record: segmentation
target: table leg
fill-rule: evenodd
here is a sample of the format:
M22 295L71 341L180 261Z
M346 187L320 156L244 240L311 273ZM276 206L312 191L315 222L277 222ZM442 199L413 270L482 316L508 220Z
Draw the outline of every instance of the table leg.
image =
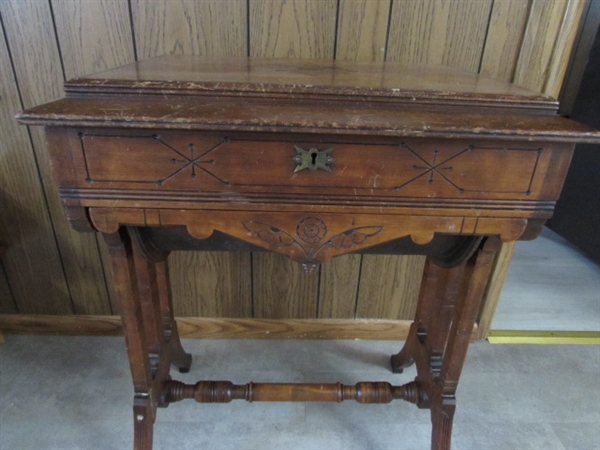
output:
M152 372L149 347L146 340L147 332L143 317L136 268L134 262L132 244L126 229L121 229L116 233L103 235L108 245L114 277L114 288L121 307L121 313L132 377L135 391L133 409L134 417L134 450L150 450L152 446L153 427L156 408L152 397L154 378Z
M105 235L109 248L114 275L116 295L121 305L121 313L135 392L134 401L134 450L150 450L152 446L153 427L158 406L169 405L161 396L164 384L170 380L169 369L172 364L181 371L189 370L192 356L184 352L178 334L173 312L167 262L168 252L162 252L152 248L137 228L121 228L118 233Z
M455 408L455 393L474 325L477 318L495 256L500 247L500 241L495 236L484 240L478 249L470 258L451 268L445 268L438 265L431 259L427 259L416 315L404 348L396 355L392 356L392 370L397 373L414 361L417 365L417 376L415 381L426 394L418 404L419 408L431 408L432 434L432 450L449 450L450 446L452 424Z
M410 328L406 342L401 351L397 354L391 357L391 364L393 373L402 373L404 368L408 367L414 363L415 353L418 347L422 342L429 330L433 312L438 310L442 298L439 294L443 283L445 273L444 268L437 265L428 257L425 264L415 318Z
M449 450L453 418L455 406L455 394L466 356L474 325L477 319L496 255L501 246L500 240L494 236L484 240L478 251L465 263L465 271L455 312L447 339L439 376L434 378L429 389L430 393L432 420L432 449Z
M192 360L191 355L185 352L181 344L176 323L174 317L171 288L167 258L169 252L156 249L139 228L129 226L127 230L133 241L133 251L136 268L139 274L138 281L142 302L145 323L152 324L149 334L149 340L157 345L149 350L159 352L164 340L168 343L171 362L181 373L189 372Z

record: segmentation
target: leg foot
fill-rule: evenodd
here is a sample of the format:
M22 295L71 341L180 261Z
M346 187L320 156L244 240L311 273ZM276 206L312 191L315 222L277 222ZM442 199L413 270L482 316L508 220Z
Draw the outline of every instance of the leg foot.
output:
M412 357L403 355L402 351L399 353L391 356L390 360L391 364L391 368L392 372L398 374L403 373L404 369L409 367L414 364L414 360Z
M189 373L192 361L192 356L183 349L178 332L177 328L177 324L173 322L170 339L169 339L171 347L171 362L172 366L178 369L180 373Z
M416 325L413 323L411 326L407 339L403 347L399 353L392 355L390 360L391 364L391 369L393 373L403 373L404 369L409 367L415 362L414 359L415 339L417 338L417 334Z

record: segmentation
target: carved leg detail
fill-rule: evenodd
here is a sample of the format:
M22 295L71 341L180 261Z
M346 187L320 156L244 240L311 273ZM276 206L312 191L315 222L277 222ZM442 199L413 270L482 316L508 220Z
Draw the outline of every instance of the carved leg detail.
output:
M149 341L157 343L157 347L151 346L151 351L159 352L161 346L166 342L169 348L168 354L171 359L171 364L183 373L189 372L192 360L191 355L185 352L182 346L174 317L172 297L167 259L169 252L158 250L148 241L143 231L132 226L128 231L134 241L134 253L136 264L136 269L142 274L139 281L145 323L152 323L153 326L149 336Z
M400 353L392 357L392 369L396 372L400 371L414 360L417 365L417 381L424 391L417 406L431 409L432 431L432 450L449 450L455 406L455 395L474 325L477 319L495 256L500 246L500 240L494 236L483 240L477 251L467 260L451 268L445 268L437 265L431 259L427 259L415 320L411 327L407 342Z
M423 277L421 284L415 319L410 329L405 345L399 353L391 357L391 364L393 373L402 373L403 369L408 367L414 363L416 348L426 335L430 326L433 312L437 310L437 307L440 301L440 296L438 295L440 275L443 275L444 269L436 264L428 257L425 265Z
M172 365L179 370L180 374L189 372L192 362L192 358L191 354L185 352L181 343L176 323L174 318L171 288L167 260L156 263L157 281L164 328L168 338L171 351L172 361Z

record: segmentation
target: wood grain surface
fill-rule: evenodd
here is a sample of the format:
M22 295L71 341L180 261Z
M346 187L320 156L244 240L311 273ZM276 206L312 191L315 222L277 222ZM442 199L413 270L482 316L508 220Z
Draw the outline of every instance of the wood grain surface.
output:
M253 271L254 317L272 319L299 318L317 318L317 298L319 286L319 269L315 270L310 274L305 274L301 265L280 254L253 253Z
M0 260L0 314L14 313L18 313L15 300L10 288L6 274L2 263Z
M534 90L547 93L554 96L558 96L567 65L576 31L585 5L585 1L575 0L533 0L519 56L513 81L517 84Z
M514 252L515 242L503 244L496 259L484 298L483 306L479 314L478 323L478 339L486 339L489 333L494 315L500 296L501 291L507 275L511 259Z
M166 54L181 54L223 56L247 56L247 8L245 0L219 0L197 1L191 0L159 2L150 2L142 0L131 1L131 7L138 59L142 60Z
M487 25L492 4L491 0L471 1L449 1L427 0L423 1L402 0L394 2L391 13L389 36L386 60L406 63L429 64L440 64L460 67L474 72L478 70L486 35Z
M509 1L495 1L492 8L489 25L481 62L480 73L495 79L511 81L513 77L525 30L529 9L530 0L513 0Z
M135 60L130 19L127 3L122 1L116 2L108 0L88 1L83 0L63 1L53 0L52 6L65 74L67 79L112 68L129 63Z
M328 263L321 266L321 273L319 291L319 298L318 317L336 319L354 318L356 313L356 301L362 261L363 255L346 255L337 258Z
M250 254L238 252L175 252L169 257L169 262L173 293L175 314L183 316L218 317L252 317L252 284L250 266Z
M0 89L2 101L0 103L0 162L0 238L7 247L2 262L14 296L18 303L20 312L27 313L37 312L49 314L69 314L73 312L69 291L48 210L30 138L26 128L14 125L14 113L23 108L6 43L4 39L0 43Z
M249 22L250 28L249 55L256 57L285 58L309 58L328 59L333 58L335 50L336 22L336 0L301 0L271 1L249 0Z
M225 339L363 339L386 340L404 340L408 333L411 321L395 320L294 319L250 319L180 317L176 319L180 336L184 338ZM117 336L123 334L121 319L115 316L56 315L0 314L0 328L6 332L18 334L85 335Z
M382 256L364 255L358 297L356 318L372 318L409 319L414 316L416 305L416 298L418 297L425 258L420 256L413 256L409 258L400 258L392 256Z
M60 64L55 63L60 60L58 45L54 33L48 27L39 27L38 23L47 23L51 21L51 12L49 3L11 1L0 4L8 42L12 50L14 69L17 75L23 106L27 108L62 97L64 78ZM58 191L50 170L43 131L40 127L33 127L29 130L44 191L73 304L75 314L110 314L112 310L107 289L96 236L88 233L81 233L73 230L66 220L65 212L59 200Z
M247 56L247 12L246 3L242 1L215 1L204 2L189 1L179 2L156 2L136 1L132 3L132 11L138 59L142 60L166 54L217 56ZM250 287L251 275L250 255L232 255L225 252L174 252L169 258L175 313L179 315L196 315L212 317L243 317L251 315L252 292Z
M0 48L2 59L2 124L0 132L3 162L0 168L2 191L12 194L1 200L0 230L9 247L3 262L10 290L19 313L106 314L119 309L108 297L104 277L110 281L110 270L99 264L107 256L103 243L98 250L95 237L70 231L65 224L45 160L45 148L39 131L29 132L13 123L13 115L26 106L62 96L60 85L63 77L71 78L166 53L313 58L333 58L362 61L423 62L457 66L558 96L585 1L569 0L453 1L366 0L260 1L256 0L143 2L83 1L24 2L17 0L1 0L0 7L4 28ZM263 254L228 257L216 254L174 253L170 258L177 313L246 314L254 304L254 316L321 317L386 316L393 319L412 310L414 303L414 289L382 285L368 278L391 280L402 267L412 267L416 279L419 268L414 257L389 257L370 255L367 263L358 256L343 257L306 278L298 264L286 262L281 269L276 256ZM290 281L292 285L266 288L274 273ZM292 299L281 312L271 309L283 293ZM9 294L0 296L0 307L12 309ZM198 302L197 293L206 288L212 291ZM239 285L224 288L232 279ZM26 226L22 217L34 218ZM349 282L359 272L360 280ZM255 288L247 289L249 279Z
M341 60L374 61L383 61L385 57L388 29L388 22L391 0L341 0L339 6L337 44L335 50L336 54L335 58Z

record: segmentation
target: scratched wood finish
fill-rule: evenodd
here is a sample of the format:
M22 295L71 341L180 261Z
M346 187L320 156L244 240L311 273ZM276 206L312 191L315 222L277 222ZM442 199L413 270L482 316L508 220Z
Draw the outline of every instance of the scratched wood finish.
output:
M3 0L0 5L5 31L15 64L15 69L25 102L56 96L55 83L63 60L67 79L133 61L137 50L138 58L163 53L235 54L247 51L271 55L310 58L318 57L363 60L398 59L402 50L397 43L410 40L406 52L418 61L432 58L440 63L478 68L476 61L481 60L481 71L498 79L513 79L527 87L557 95L572 43L583 2L558 0L546 1L531 1L461 2L418 2L355 0L340 0L336 15L336 2L294 2L274 1L265 6L254 1L174 2L131 2L131 18L126 2L51 1L50 5L55 16L56 34L45 2L22 2L18 0ZM31 200L37 209L51 216L51 221L37 222L52 239L44 239L44 246L29 249L31 257L43 258L45 247L55 238L59 248L54 250L56 264L46 264L34 271L36 279L49 284L66 277L77 311L93 311L100 305L97 300L104 287L96 275L98 268L92 240L84 235L75 239L59 226L48 194ZM23 311L43 312L48 291L28 294L34 287L26 285L32 277L9 275L8 282L14 293L17 306L24 306ZM12 171L6 175L8 182L21 186L20 192L34 193L40 177L47 193L46 169L34 162L21 167L27 175ZM173 285L180 311L192 311L198 306L187 304L201 288L198 280L192 287L189 277L183 283L172 270ZM24 31L45 39L37 48L46 50L40 56L44 69L28 69L35 58L22 56L29 44ZM318 287L321 316L331 314L325 292L332 291L322 283L333 279L325 273L331 269L325 265L321 270L321 282ZM38 161L44 151L39 145L39 132L31 134ZM331 270L343 278L355 271L355 262L343 270ZM12 127L2 128L1 140L5 143L14 131ZM343 304L344 315L356 309L356 305ZM13 102L9 116L23 107ZM487 38L481 41L481 30L488 28ZM68 269L73 260L79 265L79 270ZM151 25L152 33L145 32L147 23ZM374 293L373 297L386 301L380 294ZM83 292L91 293L89 300L83 297ZM27 13L30 19L28 25L23 22ZM56 270L68 272L56 277ZM277 24L278 17L282 18L283 27ZM101 256L107 256L102 243ZM27 79L20 79L27 70ZM11 12L18 9L19 17ZM49 70L52 76L44 79ZM246 11L251 12L247 22ZM112 304L115 313L118 305Z
M76 232L67 222L64 211L59 201L58 190L48 164L48 156L42 129L35 127L29 130L55 235L62 260L72 302L75 314L111 314L112 310L105 279L102 261L98 252L98 243L95 234ZM47 23L51 21L51 12L49 2L5 2L0 6L4 23L7 29L8 42L12 50L14 68L19 82L19 88L24 107L28 107L62 97L64 78L60 65L55 63L60 59L57 42L51 29L44 27L39 27L38 23Z

